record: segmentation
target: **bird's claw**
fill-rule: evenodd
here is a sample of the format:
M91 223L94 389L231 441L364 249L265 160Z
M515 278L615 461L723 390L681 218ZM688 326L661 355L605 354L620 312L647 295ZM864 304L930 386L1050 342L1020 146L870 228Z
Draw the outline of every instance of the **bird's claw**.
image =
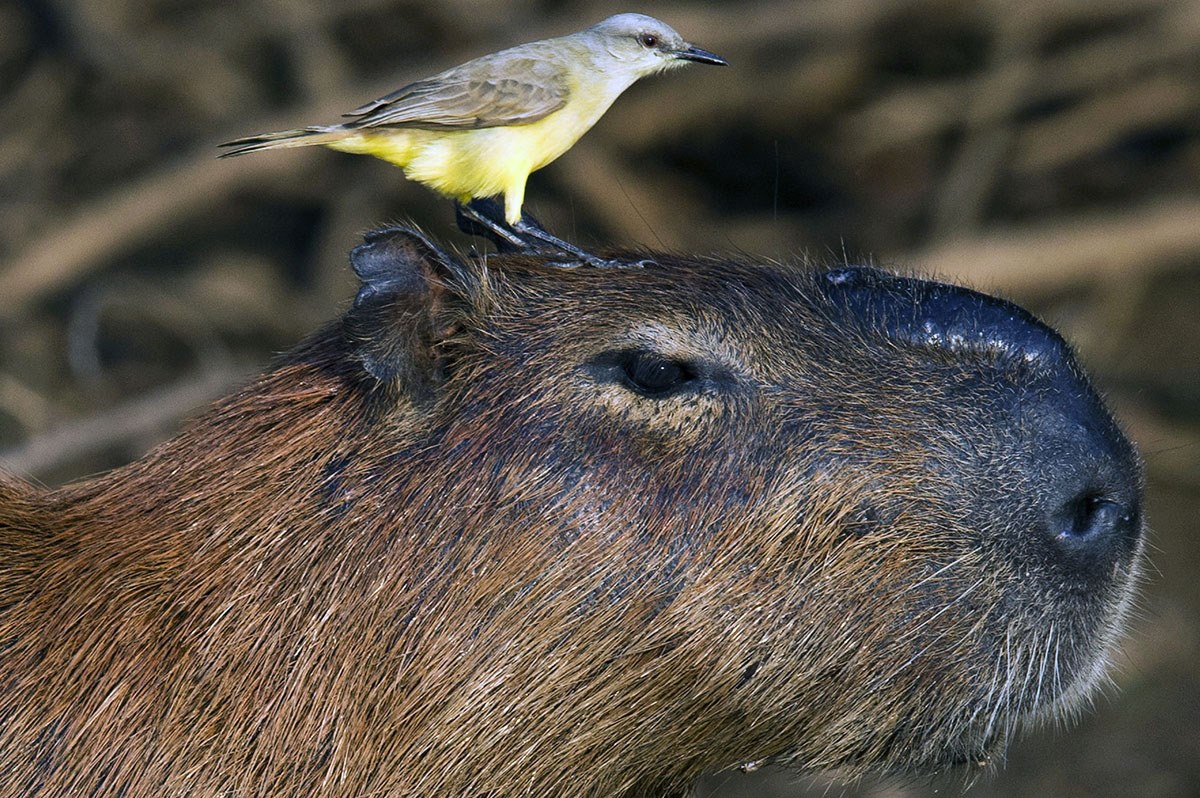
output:
M609 259L592 256L580 259L566 260L553 259L545 261L545 265L555 268L568 269L575 269L583 267L613 269L639 269L656 265L655 261L648 259L631 260ZM532 250L536 251L552 251L550 250Z
M654 261L648 259L630 260L606 259L592 256L585 261L587 265L598 268L639 269L654 265Z
M553 256L547 263L558 268L576 268L583 266L598 268L641 268L654 264L653 260L645 259L633 261L608 259L595 256L548 232L535 218L525 213L514 226L503 220L503 207L492 198L473 199L467 204L456 203L456 218L459 228L467 234L486 237L496 245L499 252L523 252L534 254L566 257L562 259Z

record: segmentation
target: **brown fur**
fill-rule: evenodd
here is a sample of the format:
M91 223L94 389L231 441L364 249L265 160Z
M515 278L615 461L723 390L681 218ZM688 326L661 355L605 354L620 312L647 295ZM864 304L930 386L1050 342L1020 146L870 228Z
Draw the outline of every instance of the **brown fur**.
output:
M275 368L134 465L49 493L12 480L0 481L0 794L39 796L459 796L656 795L682 790L703 773L763 759L804 768L925 770L985 756L1024 718L1065 712L1096 679L1129 593L1132 556L1085 599L1020 565L962 498L1015 475L1021 441L929 375L989 373L1023 379L1021 367L982 353L933 359L832 323L809 301L811 269L666 259L642 270L561 270L526 260L463 265L402 234L396 242L378 237L355 257L365 290L346 318L322 330ZM678 399L648 400L579 370L592 353L633 342L722 365L729 381ZM964 433L978 457L962 456Z

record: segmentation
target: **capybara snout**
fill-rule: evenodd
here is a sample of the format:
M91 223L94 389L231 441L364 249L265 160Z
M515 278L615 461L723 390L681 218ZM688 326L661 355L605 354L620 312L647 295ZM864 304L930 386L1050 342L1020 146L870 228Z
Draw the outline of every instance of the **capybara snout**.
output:
M1102 677L1136 579L1142 542L1139 462L1059 336L1014 306L970 291L863 268L833 270L712 258L629 255L630 268L564 268L535 255L459 259L408 228L373 232L351 257L362 287L352 308L257 380L133 466L51 493L0 482L0 787L20 795L524 796L677 795L703 774L755 761L799 768L920 772L986 759L1029 722L1071 713Z
M878 330L891 341L925 350L933 360L953 357L961 366L974 363L979 375L1005 387L993 405L995 426L1006 433L1009 448L1005 454L1011 468L1009 506L1024 492L1034 514L1020 525L1055 544L1044 548L1047 560L1061 560L1058 567L1082 580L1093 569L1102 588L1105 571L1129 559L1141 540L1140 475L1137 456L1080 370L1068 346L1057 333L1011 303L964 288L893 275L876 269L852 267L827 272L825 289L845 326ZM1002 506L988 511L1001 518Z
M863 346L886 360L886 340L900 349L889 357L899 369L920 376L906 385L911 399L899 405L919 415L891 421L895 429L923 430L927 474L948 476L947 487L937 489L949 506L960 507L960 531L981 555L980 590L996 589L996 605L1008 613L984 636L1016 653L1006 668L1013 681L1001 690L1017 712L1039 717L1069 712L1099 677L1119 619L1126 611L1143 535L1141 466L1135 451L1113 420L1062 337L1019 307L968 289L888 274L876 269L852 267L826 272L824 290L843 329L857 331ZM999 666L990 678L978 679L986 709L985 738L1013 721L994 706ZM890 369L879 366L863 375L869 382ZM1025 678L1014 677L1012 667L1026 667Z

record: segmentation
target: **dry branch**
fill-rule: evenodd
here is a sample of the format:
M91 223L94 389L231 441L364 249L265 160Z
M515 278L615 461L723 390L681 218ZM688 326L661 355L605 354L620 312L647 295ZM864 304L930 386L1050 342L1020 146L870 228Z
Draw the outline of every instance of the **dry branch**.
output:
M157 174L134 186L101 198L74 214L72 219L47 225L49 232L20 255L0 268L0 295L10 309L19 308L43 298L150 238L183 217L217 203L237 188L281 177L291 170L300 169L313 153L295 149L275 158L247 159L245 163L216 163L211 153L196 156L184 163Z
M143 440L147 435L167 429L197 408L219 397L245 379L247 373L241 369L218 369L201 373L170 387L134 399L108 410L69 423L55 430L36 436L20 447L0 452L0 468L9 472L24 475L39 475L73 461L104 450L125 441Z
M1200 200L1189 197L1163 201L1130 210L1056 219L1039 224L1004 230L991 230L981 235L935 244L932 248L899 259L953 280L965 280L983 288L1026 296L1093 281L1122 279L1143 274L1161 265L1200 259Z

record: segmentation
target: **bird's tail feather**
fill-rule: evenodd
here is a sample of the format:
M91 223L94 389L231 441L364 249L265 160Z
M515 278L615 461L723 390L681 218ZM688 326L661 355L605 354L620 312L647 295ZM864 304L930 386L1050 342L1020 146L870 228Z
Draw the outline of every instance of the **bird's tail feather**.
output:
M222 158L236 156L269 149L286 148L326 144L345 137L346 131L339 126L316 126L298 129L254 135L223 143L217 146L231 148L217 156Z

